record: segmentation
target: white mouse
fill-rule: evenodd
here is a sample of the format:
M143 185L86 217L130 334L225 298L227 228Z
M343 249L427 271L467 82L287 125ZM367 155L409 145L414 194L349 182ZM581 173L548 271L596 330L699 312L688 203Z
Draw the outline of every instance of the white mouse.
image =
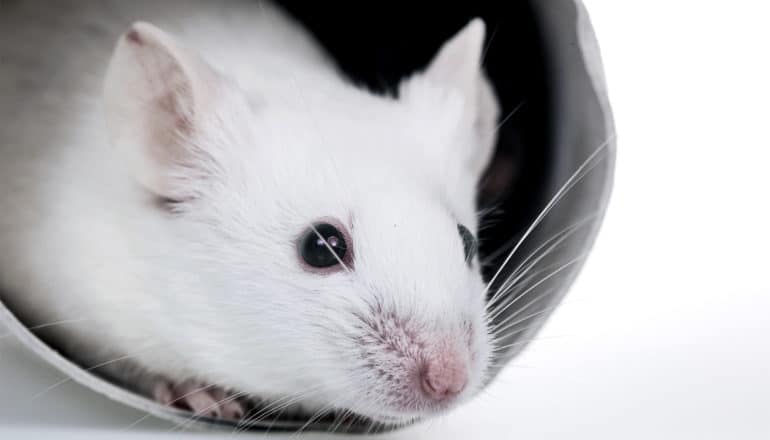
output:
M55 329L57 345L86 365L99 366L157 400L212 417L247 418L244 398L256 396L277 410L296 405L310 412L347 412L379 422L398 424L442 413L471 398L483 385L492 351L483 295L485 286L475 254L477 184L492 155L499 107L481 66L485 24L476 18L442 46L426 69L402 81L397 98L375 95L348 82L310 36L277 7L258 1L112 1L10 2L0 16L0 281L3 299L30 324L61 322Z

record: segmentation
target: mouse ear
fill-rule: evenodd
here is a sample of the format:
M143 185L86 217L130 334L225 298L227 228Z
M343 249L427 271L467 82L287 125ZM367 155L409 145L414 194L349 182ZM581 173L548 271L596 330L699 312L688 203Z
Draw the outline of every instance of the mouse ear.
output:
M496 140L496 126L499 115L499 106L492 85L481 67L487 26L481 18L475 18L443 45L419 78L441 88L458 92L463 97L466 113L472 120L475 143L465 156L467 166L475 176L480 176L490 161Z
M178 201L193 198L196 194L194 182L196 178L205 178L212 168L212 154L203 147L202 138L206 136L206 121L212 118L215 108L214 102L225 80L202 60L179 45L168 35L151 24L136 22L119 40L108 68L105 81L104 95L108 128L112 142L124 156L139 182L160 197Z

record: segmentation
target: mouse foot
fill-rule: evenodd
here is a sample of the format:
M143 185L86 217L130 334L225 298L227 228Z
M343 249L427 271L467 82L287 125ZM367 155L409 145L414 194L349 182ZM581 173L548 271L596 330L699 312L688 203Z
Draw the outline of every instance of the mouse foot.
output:
M160 404L191 411L198 417L207 417L221 419L240 420L246 412L246 405L237 395L233 395L220 388L190 380L184 381L178 385L166 380L159 380L153 387L153 396Z

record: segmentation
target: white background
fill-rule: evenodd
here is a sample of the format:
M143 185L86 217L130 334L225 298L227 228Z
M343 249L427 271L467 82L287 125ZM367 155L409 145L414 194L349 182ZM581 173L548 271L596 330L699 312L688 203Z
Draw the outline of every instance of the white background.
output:
M724 1L692 0L586 0L602 49L619 134L616 184L610 210L594 251L572 292L538 339L482 397L440 420L381 438L608 439L770 439L770 231L770 110L770 4L761 0ZM143 416L68 383L31 402L30 397L61 378L58 373L34 362L9 339L0 340L0 438L39 438L38 428L57 430L63 439L66 431L92 427L91 431L73 434L73 438L166 438L191 435L170 432L171 426L155 420L127 431L121 429Z

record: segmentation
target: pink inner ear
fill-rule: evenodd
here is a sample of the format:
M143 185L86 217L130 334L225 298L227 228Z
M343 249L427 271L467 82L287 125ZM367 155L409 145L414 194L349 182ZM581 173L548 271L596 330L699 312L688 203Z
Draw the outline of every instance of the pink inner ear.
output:
M145 115L148 131L148 136L146 148L156 162L163 166L182 165L190 161L190 152L187 145L191 140L194 129L194 125L180 101L180 93L171 88L152 98Z
M205 61L161 30L148 23L136 22L120 40L111 61L105 80L105 98L111 138L126 156L136 178L145 187L160 197L173 200L187 199L197 194L196 182L207 176L212 160L202 133L206 113L216 111L212 103L220 89L220 76Z
M165 95L157 98L157 105L165 112L173 118L175 130L181 134L188 136L192 135L194 125L192 121L193 117L193 108L185 109L180 102L181 95L188 92L184 92L169 90Z
M127 40L131 42L140 46L144 45L145 43L140 34L136 29L131 29L126 35Z
M136 36L138 43L137 49L139 66L142 71L150 105L155 105L156 109L148 108L148 113L154 117L156 112L160 112L170 118L173 123L173 128L187 132L191 130L194 110L194 99L191 78L187 77L183 68L178 62L167 54L156 49L144 50L145 46L140 37Z
M146 104L140 109L147 128L147 146L152 157L164 165L183 164L190 161L188 149L184 144L190 141L194 130L194 93L190 78L182 65L168 51L169 49L143 37L142 33L134 29L126 33L126 40L134 50L137 66L140 70L141 83L139 85L144 91Z

